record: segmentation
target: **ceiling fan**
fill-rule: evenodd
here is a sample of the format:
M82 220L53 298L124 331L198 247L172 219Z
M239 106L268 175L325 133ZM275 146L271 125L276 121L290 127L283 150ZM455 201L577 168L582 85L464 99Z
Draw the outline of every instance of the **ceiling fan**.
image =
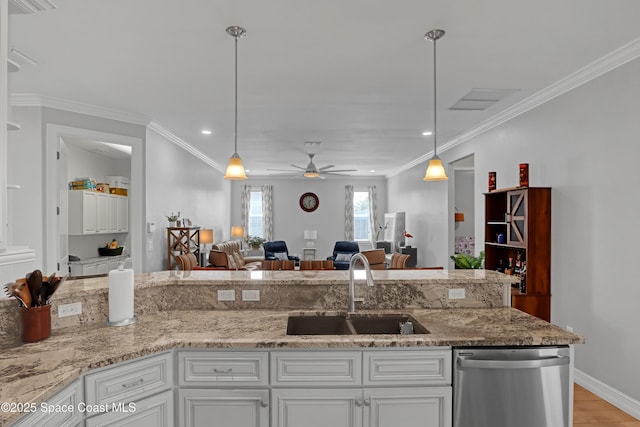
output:
M289 165L297 169L298 170L284 169L266 169L269 171L282 172L286 172L288 173L278 175L298 175L302 171L304 177L309 178L318 178L325 179L324 175L341 175L345 172L354 172L358 169L333 169L335 165L327 165L320 168L317 168L313 161L315 153L307 153L310 160L306 167L299 166L294 164Z

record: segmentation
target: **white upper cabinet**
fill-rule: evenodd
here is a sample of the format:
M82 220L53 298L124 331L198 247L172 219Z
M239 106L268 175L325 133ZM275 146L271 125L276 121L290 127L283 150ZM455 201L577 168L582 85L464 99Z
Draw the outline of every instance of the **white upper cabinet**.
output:
M101 234L118 232L120 233L128 231L128 198L124 196L111 195L97 192L77 190L70 190L68 199L69 205L69 235Z

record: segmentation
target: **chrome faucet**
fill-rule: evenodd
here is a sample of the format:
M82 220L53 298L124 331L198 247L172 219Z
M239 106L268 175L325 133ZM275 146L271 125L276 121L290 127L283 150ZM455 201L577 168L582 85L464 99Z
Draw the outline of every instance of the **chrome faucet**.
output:
M356 253L351 257L349 265L349 284L348 307L348 313L355 313L355 304L356 300L355 295L355 289L354 268L357 260L361 260L364 266L366 277L366 282L369 287L374 287L374 281L371 272L370 266L368 260L365 256L360 253Z

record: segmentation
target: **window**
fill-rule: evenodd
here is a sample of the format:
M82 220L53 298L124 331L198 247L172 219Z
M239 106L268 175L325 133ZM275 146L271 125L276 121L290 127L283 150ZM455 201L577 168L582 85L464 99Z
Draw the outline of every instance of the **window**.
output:
M371 240L370 213L369 193L366 191L362 192L354 191L353 195L354 217L354 240Z
M248 235L255 236L264 237L263 219L262 196L262 189L258 188L254 189L252 188L250 192L249 207Z

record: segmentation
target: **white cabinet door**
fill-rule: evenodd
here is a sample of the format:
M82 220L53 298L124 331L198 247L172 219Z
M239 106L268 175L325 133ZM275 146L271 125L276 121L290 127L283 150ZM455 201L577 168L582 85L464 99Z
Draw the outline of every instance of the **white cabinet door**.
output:
M272 427L362 427L363 406L362 389L272 389ZM395 425L399 427L403 425L399 423Z
M364 427L452 427L452 392L449 386L438 387L396 388L365 388L363 396L364 418Z
M89 233L93 233L97 232L97 194L89 192L82 191L82 230L85 234Z
M128 232L128 218L129 214L128 205L128 197L121 196L117 196L117 211L116 215L117 219L117 228L119 232Z
M254 427L269 427L269 391L264 389L183 389L179 391L179 426L186 427L231 426Z
M96 196L96 232L100 233L104 233L109 231L109 195L97 193Z
M118 224L118 196L108 195L108 230L111 232L118 232L119 229Z
M173 392L170 390L139 401L131 403L113 404L115 409L109 412L94 416L86 420L86 427L171 427L174 423L174 415Z
M83 397L82 384L81 380L77 380L60 391L46 402L37 406L38 411L24 416L11 426L16 427L31 426L54 427L69 427L82 425L82 418L84 414L80 413L77 406L84 401ZM47 408L51 408L49 413L41 411L42 405L46 405ZM74 409L68 411L71 407Z

